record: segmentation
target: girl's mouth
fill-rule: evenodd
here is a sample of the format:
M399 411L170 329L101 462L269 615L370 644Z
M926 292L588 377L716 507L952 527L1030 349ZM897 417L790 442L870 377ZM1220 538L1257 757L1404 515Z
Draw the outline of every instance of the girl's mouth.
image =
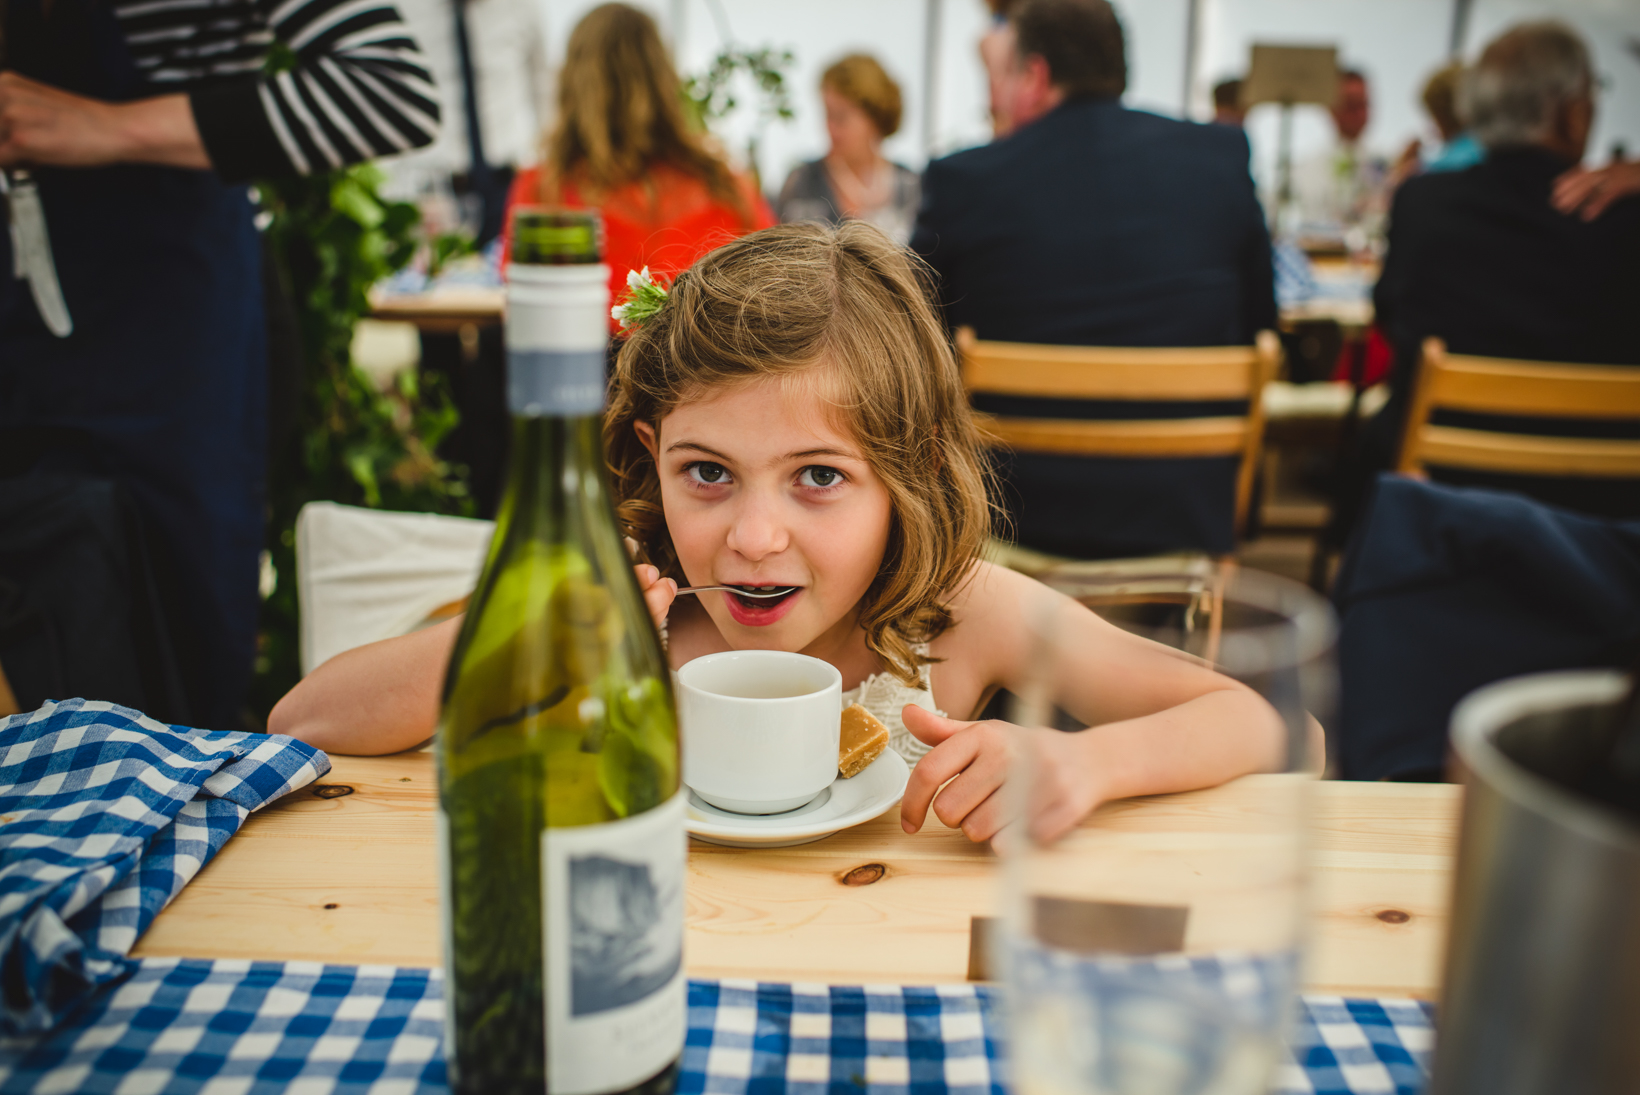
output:
M740 588L755 592L766 593L782 590L787 591L779 597L750 597L725 591L723 596L731 615L737 623L747 626L765 626L775 623L786 615L803 591L802 587L782 586L741 586Z

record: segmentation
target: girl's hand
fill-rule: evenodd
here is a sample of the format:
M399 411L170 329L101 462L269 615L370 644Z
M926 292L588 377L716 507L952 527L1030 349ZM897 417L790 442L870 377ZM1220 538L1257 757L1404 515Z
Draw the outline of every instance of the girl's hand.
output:
M920 830L931 803L937 817L949 827L960 828L974 842L990 840L1013 819L1006 815L1001 790L1021 746L1037 750L1041 765L1026 820L1032 836L1047 843L1071 829L1101 802L1098 772L1090 753L1093 735L1045 730L1030 730L997 720L967 722L938 716L912 704L902 712L903 723L914 736L935 747L918 762L911 775L901 807L903 829L910 834Z
M673 579L661 577L658 568L648 564L636 564L633 569L646 604L657 628L664 625L679 587Z

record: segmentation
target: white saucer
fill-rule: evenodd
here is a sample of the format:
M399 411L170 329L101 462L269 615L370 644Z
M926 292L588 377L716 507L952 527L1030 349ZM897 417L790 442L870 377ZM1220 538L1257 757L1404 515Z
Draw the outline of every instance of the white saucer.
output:
M900 802L911 771L903 758L892 749L887 749L866 769L850 779L838 778L809 804L780 814L754 815L731 813L707 804L693 792L689 791L686 828L691 835L705 842L732 847L786 847L816 841L841 830L872 819Z

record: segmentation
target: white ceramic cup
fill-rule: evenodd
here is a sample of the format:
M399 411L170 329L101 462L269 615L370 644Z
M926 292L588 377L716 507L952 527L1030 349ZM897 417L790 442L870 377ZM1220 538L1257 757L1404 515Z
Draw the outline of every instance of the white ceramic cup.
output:
M771 814L792 810L811 801L832 783L837 774L841 708L841 673L830 663L804 655L779 651L749 650L721 652L696 658L679 668L677 695L683 742L683 780L701 799L721 809L745 814Z

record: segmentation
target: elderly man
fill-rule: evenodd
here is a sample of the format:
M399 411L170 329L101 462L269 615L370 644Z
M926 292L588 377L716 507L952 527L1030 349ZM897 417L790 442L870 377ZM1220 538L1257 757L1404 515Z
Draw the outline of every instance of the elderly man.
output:
M1107 0L1025 0L1009 12L1007 62L996 81L999 104L1015 128L1004 139L930 163L924 179L924 200L911 244L939 273L948 323L972 326L983 339L1082 345L1157 346L1244 344L1275 319L1269 241L1248 169L1248 141L1239 129L1174 121L1121 106L1127 75L1122 30ZM1055 554L1096 557L1185 549L1231 550L1233 460L1103 460L1020 453L1005 469L1015 533L1023 545ZM1153 409L1033 400L990 409L1051 417L1152 416Z
M1593 82L1587 48L1576 34L1556 21L1518 25L1489 44L1463 86L1463 106L1476 139L1487 148L1486 161L1466 171L1413 177L1399 189L1392 211L1387 258L1375 295L1378 318L1396 351L1392 399L1374 426L1379 459L1386 462L1398 440L1423 338L1439 335L1457 353L1563 362L1640 365L1640 327L1633 319L1640 288L1640 199L1622 197L1593 222L1553 207L1554 182L1582 159L1594 117ZM1448 482L1505 486L1553 503L1621 517L1640 513L1640 483L1598 485L1536 477L1485 477L1453 471L1440 475ZM1495 423L1561 436L1589 430L1586 423ZM1604 426L1635 437L1635 422Z

